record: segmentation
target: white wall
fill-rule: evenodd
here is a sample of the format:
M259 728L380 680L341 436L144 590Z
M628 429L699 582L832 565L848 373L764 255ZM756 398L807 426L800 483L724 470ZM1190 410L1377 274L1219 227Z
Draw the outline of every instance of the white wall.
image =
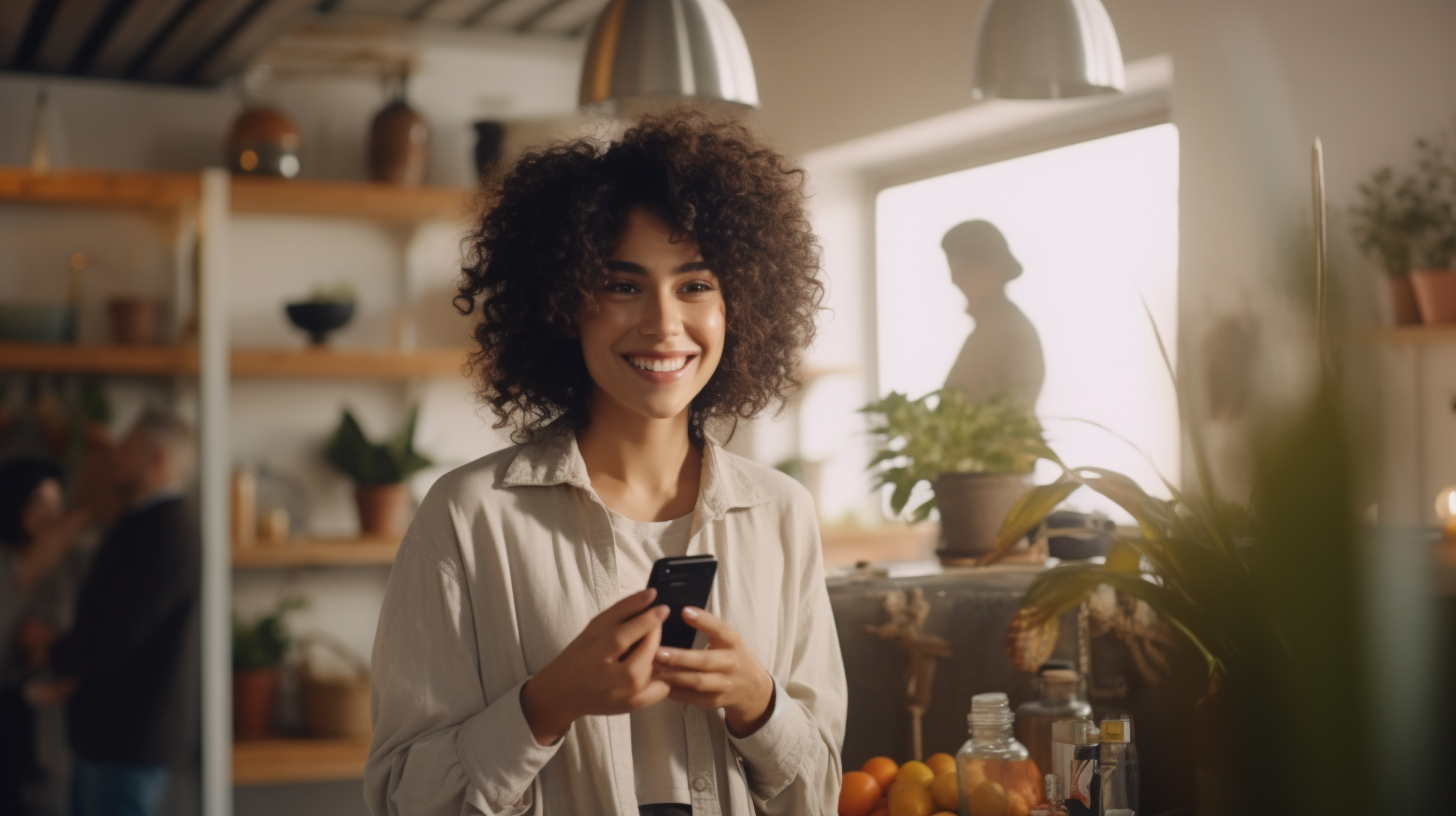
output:
M1342 278L1336 294L1349 322L1384 321L1381 281L1353 251L1342 218L1360 180L1382 164L1408 160L1413 139L1450 124L1456 105L1455 5L1439 0L1225 0L1105 0L1129 61L1167 53L1173 62L1171 112L1180 134L1180 356L1186 376L1197 386L1203 339L1214 320L1245 312L1260 318L1262 361L1276 348L1294 349L1307 328L1291 309L1288 294L1313 290L1303 253L1309 221L1308 149L1316 134L1324 140L1331 215L1331 253ZM734 6L755 60L764 106L758 122L786 150L801 154L969 106L969 66L980 2L954 0L884 3L873 0L759 0ZM1456 481L1456 419L1441 398L1428 397L1425 435L1417 447L1443 446L1426 452L1426 484L1418 484L1410 457L1398 457L1387 472L1387 520L1413 520L1423 513L1435 486ZM1224 480L1234 483L1241 456L1230 428L1213 427ZM829 256L855 254L860 237L851 236ZM1439 372L1432 354L1425 371Z

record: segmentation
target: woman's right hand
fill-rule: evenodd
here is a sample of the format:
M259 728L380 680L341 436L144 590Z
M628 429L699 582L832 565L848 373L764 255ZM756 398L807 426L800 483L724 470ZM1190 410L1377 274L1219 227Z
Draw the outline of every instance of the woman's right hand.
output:
M667 697L670 688L665 682L654 678L654 656L660 644L662 624L669 612L667 605L648 608L656 596L656 589L647 589L626 597L594 618L570 644L549 664L525 683L519 695L525 717L539 745L550 745L563 737L575 720L583 716L623 714L645 708Z

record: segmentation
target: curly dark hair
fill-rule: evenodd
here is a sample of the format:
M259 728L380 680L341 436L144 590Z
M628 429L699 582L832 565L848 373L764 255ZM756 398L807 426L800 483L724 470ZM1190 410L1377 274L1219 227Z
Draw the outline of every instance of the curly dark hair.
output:
M645 118L612 142L588 138L559 143L525 155L494 189L479 224L467 240L466 258L455 304L462 314L480 313L470 365L479 381L480 396L497 417L496 428L513 426L513 439L524 442L558 418L577 430L587 425L592 384L575 330L581 316L594 307L607 262L625 231L631 210L642 206L660 217L678 235L693 239L720 282L726 306L726 335L721 363L689 409L690 436L700 446L706 424L721 419L729 426L783 403L789 390L798 387L795 371L816 330L815 319L823 298L818 245L805 210L804 173L740 125L688 109Z

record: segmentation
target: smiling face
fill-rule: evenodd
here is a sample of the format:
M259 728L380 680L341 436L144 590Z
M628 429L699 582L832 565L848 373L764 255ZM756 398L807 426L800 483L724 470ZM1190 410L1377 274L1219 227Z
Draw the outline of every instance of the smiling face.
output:
M578 322L584 361L595 386L594 407L604 400L648 419L667 419L685 415L693 399L708 384L721 359L725 335L725 305L719 281L705 263L694 240L680 237L674 242L671 229L657 216L641 208L631 212L625 232L606 264L604 280L595 297L594 308Z

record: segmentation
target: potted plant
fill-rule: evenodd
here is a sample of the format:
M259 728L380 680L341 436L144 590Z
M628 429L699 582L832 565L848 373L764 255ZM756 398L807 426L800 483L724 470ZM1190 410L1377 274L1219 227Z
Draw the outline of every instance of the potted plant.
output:
M869 464L876 472L876 487L891 486L890 507L897 514L905 513L914 488L922 482L931 483L933 495L908 512L911 523L925 520L934 509L940 512L942 548L936 553L945 564L963 564L991 551L1002 519L1030 485L1030 475L1037 459L1048 452L1040 425L1031 411L1010 395L1001 395L981 403L969 404L957 391L933 392L914 401L898 391L860 410L872 417L870 433L879 438L879 449Z
M1359 187L1360 203L1351 208L1352 230L1358 246L1379 264L1386 277L1395 324L1401 325L1421 323L1421 317L1411 280L1412 258L1412 242L1422 229L1422 220L1415 180L1409 177L1397 180L1392 167L1385 167L1373 174L1370 180Z
M1186 390L1175 386L1195 476L1195 486L1183 492L1168 484L1169 500L1151 496L1129 477L1102 468L1071 468L1049 455L1064 473L1055 483L1031 488L1006 517L988 562L1007 550L1075 490L1085 486L1114 501L1135 519L1137 527L1118 536L1103 564L1063 564L1044 573L1031 584L1008 634L1008 653L1017 669L1032 671L1052 652L1061 616L1076 609L1102 584L1143 602L1183 635L1207 662L1209 690L1192 711L1190 739L1199 761L1195 786L1199 816L1228 816L1253 812L1297 813L1370 812L1371 777L1351 778L1346 769L1372 763L1368 676L1372 671L1362 640L1369 551L1358 532L1351 453L1342 417L1340 385L1326 373L1308 403L1261 419L1254 441L1254 490L1247 505L1219 496Z
M1413 246L1414 265L1412 281L1423 322L1429 324L1456 322L1456 273L1451 270L1452 257L1456 254L1456 165L1452 164L1450 134L1443 134L1436 140L1416 140L1420 156L1418 163L1420 174L1416 194L1416 210L1422 229Z
M370 442L352 413L346 408L325 452L327 460L355 482L355 494L362 534L367 537L391 536L398 532L400 517L408 496L405 479L434 463L414 449L413 442L419 408L414 406L401 430L393 437L383 443Z
M279 681L280 667L292 643L286 624L287 615L305 604L299 599L285 599L273 610L249 623L243 622L234 614L232 644L234 721L233 727L235 740L255 740L268 738L272 733L271 726Z

